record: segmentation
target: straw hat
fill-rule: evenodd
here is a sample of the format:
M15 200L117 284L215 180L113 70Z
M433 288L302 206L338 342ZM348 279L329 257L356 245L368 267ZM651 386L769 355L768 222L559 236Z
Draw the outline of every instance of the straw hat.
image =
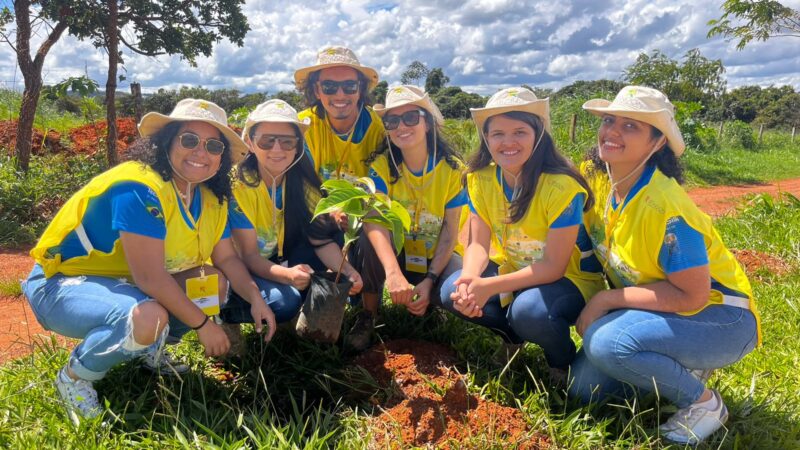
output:
M311 73L325 68L339 66L345 66L350 67L362 73L369 80L368 89L373 89L377 84L379 80L377 72L370 67L362 66L352 50L345 47L337 46L325 47L318 53L316 65L299 69L295 72L294 76L297 88L302 91L306 84L308 78Z
M685 151L685 144L674 116L674 106L662 92L652 88L640 86L626 86L618 93L613 102L603 99L593 99L583 103L583 109L595 115L601 116L607 114L620 116L644 122L656 128L663 133L676 156L680 156Z
M256 125L263 122L278 122L296 124L299 128L302 136L310 125L310 118L306 118L301 121L296 110L285 101L278 99L272 99L258 105L247 117L241 137L244 141L248 139L251 128Z
M545 130L550 132L549 98L542 99L538 99L534 93L528 89L521 87L514 87L501 90L491 96L484 108L470 108L470 112L478 130L481 134L486 120L492 116L507 112L516 111L531 113L537 116L542 120Z
M212 102L198 99L185 99L178 102L173 110L168 116L155 112L145 114L138 125L138 129L141 136L148 137L158 132L165 126L173 122L190 122L194 121L203 122L215 127L225 136L231 149L231 156L234 164L241 160L248 152L248 148L236 132L227 125L227 116L224 110Z
M373 109L381 118L391 109L406 105L415 105L420 107L431 113L434 119L434 123L439 126L444 125L444 119L439 109L430 98L428 94L418 87L409 85L401 85L390 88L387 93L385 105L377 104L373 106Z

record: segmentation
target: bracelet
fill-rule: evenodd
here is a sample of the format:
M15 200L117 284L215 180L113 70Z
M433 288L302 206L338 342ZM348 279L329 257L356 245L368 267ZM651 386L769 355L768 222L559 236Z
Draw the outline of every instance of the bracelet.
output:
M199 326L195 327L192 327L193 330L198 330L204 327L208 321L209 320L209 316L207 315L206 314L204 319Z

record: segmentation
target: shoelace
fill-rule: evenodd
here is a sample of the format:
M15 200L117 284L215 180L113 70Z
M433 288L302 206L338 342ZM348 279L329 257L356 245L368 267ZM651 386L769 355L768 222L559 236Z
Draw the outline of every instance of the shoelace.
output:
M691 429L698 420L703 415L709 410L704 407L691 405L691 406L680 410L667 421L667 427L674 430Z

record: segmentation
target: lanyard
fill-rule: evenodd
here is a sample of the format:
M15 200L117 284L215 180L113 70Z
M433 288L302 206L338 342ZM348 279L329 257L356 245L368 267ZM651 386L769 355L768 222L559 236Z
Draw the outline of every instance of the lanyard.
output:
M414 186L412 182L408 178L413 175L405 162L402 164L409 171L409 177L402 176L401 169L397 163L393 153L391 143L387 133L385 137L387 141L387 149L398 175L408 187L415 203L414 220L412 231L412 237L416 240L416 234L420 231L419 223L423 205L424 192L430 185L435 178L434 173L437 162L437 144L436 129L434 126L434 132L433 166L432 175L426 182L425 178L428 173L428 158L426 154L422 175L419 186Z
M202 210L200 216L195 222L195 220L191 212L191 206L186 204L173 178L171 182L177 196L180 201L180 207L185 211L185 215L192 226L197 242L198 252L201 261L200 268L200 276L204 278L205 274L204 266L205 267L206 258L203 253L200 235L200 223L203 217ZM202 190L200 196L202 203Z
M355 128L358 122L358 117L351 128L348 133L348 138L345 144L345 151L343 152L336 165L335 172L335 179L341 179L341 170L345 160L349 154L351 150L352 146L352 141L354 134ZM336 136L338 139L338 135L333 128L330 122L328 115L326 113L326 123L330 130L332 136ZM335 149L335 145L330 147Z

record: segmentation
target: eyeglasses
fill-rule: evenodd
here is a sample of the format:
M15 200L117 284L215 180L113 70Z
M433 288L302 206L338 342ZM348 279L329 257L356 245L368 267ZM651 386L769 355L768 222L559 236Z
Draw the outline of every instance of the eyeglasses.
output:
M359 89L359 82L356 80L346 80L342 81L324 80L319 83L322 92L326 95L335 95L341 87L345 95L352 95L358 93Z
M296 150L299 139L295 136L277 135L269 134L262 134L255 143L259 148L266 151L272 150L277 142L280 149L285 151Z
M185 132L178 136L180 145L186 149L191 150L200 145L201 139L197 134L190 132ZM225 149L225 144L221 140L212 138L204 139L204 148L209 154L217 156L222 154Z
M398 128L401 120L407 126L415 126L420 122L420 117L426 115L425 111L417 109L413 110L407 111L400 115L388 114L383 116L383 123L386 130L389 131L394 130Z

